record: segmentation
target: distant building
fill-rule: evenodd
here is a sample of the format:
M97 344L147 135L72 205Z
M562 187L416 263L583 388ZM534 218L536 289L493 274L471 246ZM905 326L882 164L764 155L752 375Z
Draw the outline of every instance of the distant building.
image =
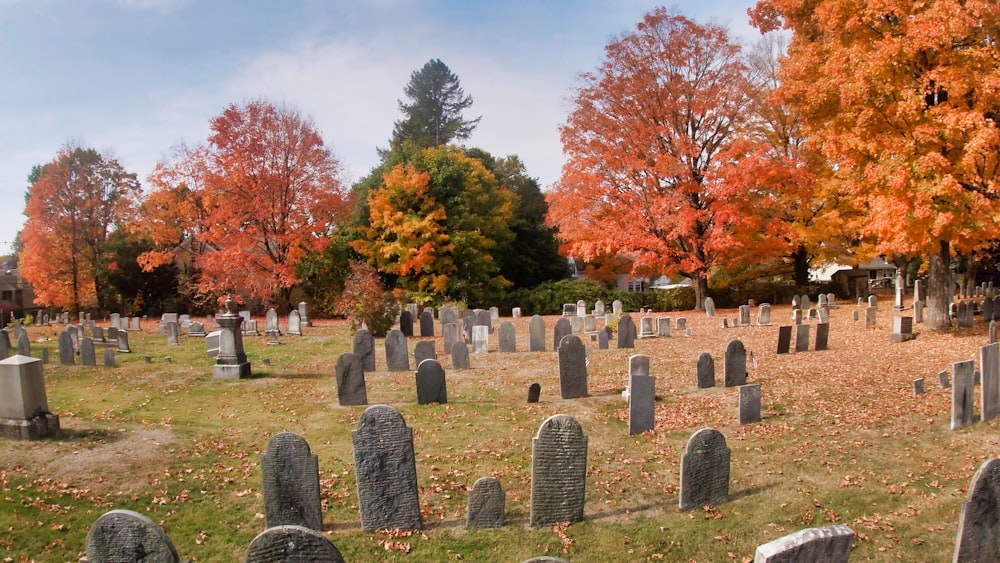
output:
M12 316L23 317L25 313L35 313L41 308L34 304L35 295L32 286L18 272L15 262L7 262L2 265L6 268L0 274L0 310L3 314L1 325L5 323Z
M835 293L843 297L864 297L875 289L893 288L897 272L897 268L880 256L868 262L851 267L833 263L827 265L820 268L810 270L810 280L819 283L827 283L833 286Z

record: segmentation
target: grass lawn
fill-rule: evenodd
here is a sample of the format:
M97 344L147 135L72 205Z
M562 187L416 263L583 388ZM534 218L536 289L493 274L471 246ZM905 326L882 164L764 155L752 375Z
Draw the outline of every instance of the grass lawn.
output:
M537 555L554 555L575 561L751 561L756 546L803 528L843 522L856 532L851 561L942 561L951 559L960 509L973 473L984 460L1000 455L998 420L950 431L951 394L938 384L937 373L962 360L977 359L988 332L978 318L974 328L933 334L916 325L917 339L904 343L891 342L892 306L883 303L874 332L852 320L853 303L831 310L830 350L776 356L777 326L791 319L789 306L772 308L772 326L722 329L722 317L736 318L736 310L721 310L715 319L694 311L661 314L686 318L693 335L637 340L634 350L600 350L590 339L589 398L560 399L556 354L550 348L555 317L545 318L547 351L527 353L527 318L514 319L520 353L500 354L492 335L489 354L471 356L472 370L453 370L438 336L438 355L447 372L448 404L417 406L413 372L386 372L382 341L376 341L377 372L366 375L368 402L394 405L413 429L424 531L389 533L361 532L350 436L364 407L339 407L333 370L338 355L350 349L352 335L346 322L318 321L300 337L282 336L280 346L267 346L263 336L244 338L254 377L240 381L214 379L203 340L182 336L180 347L167 347L153 320L129 335L132 354L118 354L116 368L57 365L57 327L28 327L35 357L47 346L51 363L44 366L49 408L60 416L63 431L56 437L33 442L4 441L0 456L0 560L74 562L84 553L86 533L98 516L116 507L146 514L167 532L181 557L197 561L238 561L265 523L259 457L273 434L288 430L304 436L319 459L324 531L348 561L520 561ZM531 441L543 420L559 412L577 418L589 440L585 521L565 526L529 528ZM722 431L732 452L730 501L681 513L678 509L680 456L691 434L704 426ZM627 407L620 394L626 383L628 356L634 353L649 354L657 391L656 430L629 437ZM723 353L730 339L740 339L754 358L747 382L762 384L762 423L738 426L736 389L722 387ZM467 493L477 478L490 475L499 479L507 495L506 527L487 530L465 529ZM703 350L715 357L717 387L697 389L695 365ZM527 388L533 381L542 384L541 402L527 405ZM914 396L912 380L926 377L926 394Z

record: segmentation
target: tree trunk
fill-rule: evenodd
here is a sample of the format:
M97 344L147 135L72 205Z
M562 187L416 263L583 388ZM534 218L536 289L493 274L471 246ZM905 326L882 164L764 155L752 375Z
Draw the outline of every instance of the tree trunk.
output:
M800 244L791 254L793 261L793 277L795 284L799 287L803 287L809 285L809 257L805 246Z
M695 310L703 311L705 298L708 296L707 274L703 273L699 273L692 277L692 283L695 290Z
M950 263L950 249L949 242L942 240L939 244L938 252L931 254L928 263L927 313L924 322L926 328L933 330L943 330L951 327L951 320L949 314L950 299L953 292L953 286L949 267Z

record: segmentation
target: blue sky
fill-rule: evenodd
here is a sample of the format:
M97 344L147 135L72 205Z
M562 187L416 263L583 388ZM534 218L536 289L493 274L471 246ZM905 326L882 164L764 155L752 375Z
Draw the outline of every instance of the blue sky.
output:
M348 183L365 175L377 162L376 147L384 147L399 116L397 105L411 72L436 57L449 66L475 101L466 116L483 118L468 143L500 156L516 153L545 187L557 180L563 162L557 127L566 119L578 74L598 67L608 40L633 29L642 16L660 4L633 0L509 0L505 1L449 0L0 0L0 199L0 254L22 226L27 177L33 165L48 162L67 141L111 153L144 183L147 173L180 141L194 146L207 140L209 121L230 104L260 98L288 105L311 117L343 165ZM760 35L746 24L746 10L754 0L683 0L665 5L700 22L720 23L748 43Z

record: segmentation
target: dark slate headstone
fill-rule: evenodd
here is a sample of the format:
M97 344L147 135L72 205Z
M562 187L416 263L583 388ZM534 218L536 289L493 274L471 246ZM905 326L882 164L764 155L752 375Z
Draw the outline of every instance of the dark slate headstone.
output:
M753 384L742 385L738 387L739 393L738 419L740 425L761 422L761 387L759 383Z
M536 403L539 401L541 388L540 384L536 382L529 385L527 403Z
M361 416L356 430L352 431L352 439L361 526L366 532L387 529L413 530L422 528L413 443L412 429L407 427L401 414L389 405L374 405L367 408Z
M415 378L416 384L417 400L418 404L427 404L432 403L447 404L447 394L445 372L443 368L436 359L425 359L418 365Z
M687 510L705 505L718 505L728 501L731 450L727 447L725 438L719 431L711 428L705 428L694 433L689 440L681 460L679 510Z
M634 348L634 342L636 338L636 328L634 323L629 315L623 314L618 321L617 332L617 347L621 349L629 349Z
M146 516L129 510L112 510L99 517L92 526L86 538L86 559L92 563L103 562L148 562L179 563L180 559L172 543L162 529Z
M432 310L424 308L419 317L419 321L420 337L434 337L434 318Z
M374 349L374 339L371 333L368 329L362 328L355 333L352 348L353 353L361 359L362 367L365 372L371 372L375 371L376 367Z
M828 349L829 331L830 326L829 323L818 323L816 326L816 335L815 350L819 351Z
M792 325L786 326L779 326L777 345L777 354L786 354L790 352Z
M463 314L463 337L466 343L471 343L472 331L472 327L475 326L477 319L476 313L472 310L467 309Z
M59 360L61 365L73 365L75 361L75 356L71 337L68 331L63 331L59 336L58 340ZM0 343L2 343L6 337L6 333L0 332ZM3 353L4 359L7 355Z
M974 393L974 380L975 362L971 360L952 363L953 376L951 422L951 429L954 430L971 424L973 417Z
M494 332L493 331L493 327L492 318L491 314L489 310L476 310L476 320L475 324L480 326L484 326L488 327L490 333Z
M393 329L388 332L385 341L385 349L387 368L388 371L410 371L409 355L406 338L400 330Z
M335 365L335 372L339 404L343 406L356 405L367 405L366 383L361 358L352 352L345 352L339 356Z
M570 321L567 318L563 317L556 321L553 331L553 349L558 350L560 343L564 337L572 333L572 329Z
M570 334L564 337L558 347L558 363L561 397L565 399L579 398L588 396L586 354L586 348L578 336Z
M795 353L804 352L809 350L810 331L811 325L806 324L796 325Z
M980 348L981 383L980 396L981 420L984 422L1000 416L1000 344L992 343Z
M82 337L80 346L81 364L85 366L96 366L96 354L93 339L89 337Z
M322 533L302 526L284 525L267 529L255 537L248 547L243 559L243 563L285 563L290 562L343 563L344 559L338 549Z
M447 323L442 325L443 350L445 354L450 354L450 351L455 343L462 340L460 329L458 324L454 323Z
M644 375L632 374L629 378L629 435L640 434L654 428L655 424L655 377Z
M457 320L456 311L453 307L442 307L439 312L439 320L441 325L443 326L447 324L455 324Z
M482 477L475 482L469 494L467 508L467 527L474 528L494 528L503 526L505 517L505 494L499 481L493 477Z
M516 352L516 335L514 325L509 321L505 321L499 325L498 332L498 352L505 353Z
M17 346L17 355L29 356L32 354L30 353L31 347L30 340L28 336L27 331L22 329L19 333Z
M948 372L947 370L943 370L938 373L939 380L939 384L942 389L947 389L951 387Z
M730 340L725 351L724 362L724 385L727 387L734 387L746 384L747 371L746 362L746 352L743 343L739 340Z
M458 341L453 344L451 352L452 369L471 369L468 346L464 341Z
M709 352L702 352L699 356L697 362L697 388L709 388L715 386L715 369L714 360Z
M115 368L115 352L110 348L105 348L103 354L103 366L109 368Z
M754 563L811 563L815 562L830 563L848 563L854 537L854 532L846 525L838 524L819 528L808 528L782 537L759 546L755 553Z
M609 349L609 345L610 337L611 332L609 327L606 326L599 331L598 332L598 349L604 350Z
M913 380L913 392L915 396L924 394L925 390L925 384L924 386L925 381L923 377Z
M575 522L583 520L585 493L588 440L578 422L569 415L557 414L544 421L532 442L532 472L530 490L530 523L532 527L545 526L561 522Z
M414 320L412 314L407 310L403 310L400 314L399 324L400 330L406 337L413 337L413 328Z
M281 432L272 437L268 443L266 451L261 455L261 467L266 524L268 528L283 525L295 525L322 531L322 516L318 464L318 457L312 453L309 445L303 437L291 432Z
M414 347L414 364L418 366L423 360L430 359L437 359L437 356L435 348L435 342L431 340L423 340L417 342Z
M117 353L131 353L131 350L129 346L129 341L128 332L123 330L119 332L116 340L117 342Z
M541 351L545 351L545 330L544 321L542 317L538 315L533 315L529 322L529 352Z
M963 504L960 515L953 562L974 562L997 561L997 555L1000 550L1000 513L1000 459L994 458L984 461L974 475L969 487L966 500Z

